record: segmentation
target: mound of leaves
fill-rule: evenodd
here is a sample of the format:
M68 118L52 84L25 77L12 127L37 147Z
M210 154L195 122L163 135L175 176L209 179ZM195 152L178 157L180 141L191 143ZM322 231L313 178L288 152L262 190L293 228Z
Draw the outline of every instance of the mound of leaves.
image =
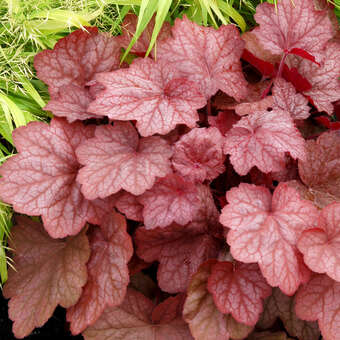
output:
M201 27L184 17L164 26L151 57L143 58L150 40L151 24L131 51L137 56L131 64L120 63L122 48L127 48L136 26L136 18L129 14L123 24L123 34L114 38L93 28L75 32L60 40L53 49L38 53L34 63L38 77L48 85L51 99L45 108L55 115L50 124L34 122L15 130L13 137L18 152L0 167L0 197L19 213L41 217L41 223L19 214L10 241L16 270L11 270L3 292L9 303L9 316L13 321L13 334L22 339L49 319L58 305L67 309L66 317L73 335L82 334L86 340L119 339L172 340L281 339L318 340L321 332L324 340L338 340L340 332L340 136L339 126L340 74L339 31L332 11L311 0L298 1L282 0L276 6L266 3L258 5L255 18L259 26L241 36L235 26Z

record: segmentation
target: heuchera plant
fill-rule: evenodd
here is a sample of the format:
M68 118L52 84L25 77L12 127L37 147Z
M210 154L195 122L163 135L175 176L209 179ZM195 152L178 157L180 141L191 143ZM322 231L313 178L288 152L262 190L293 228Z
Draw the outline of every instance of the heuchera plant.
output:
M340 328L340 146L339 116L340 84L340 51L339 32L331 10L312 0L280 0L276 6L266 3L257 6L255 18L259 26L241 36L234 25L223 26L218 29L198 26L184 17L164 26L151 57L143 58L149 42L153 21L132 51L138 56L130 65L120 62L122 48L128 45L136 26L135 16L127 15L121 36L113 37L92 28L75 31L58 42L53 49L38 53L34 62L38 77L48 85L51 99L45 108L55 115L50 124L34 122L14 130L13 137L18 153L0 167L0 199L14 206L17 213L41 217L41 223L18 214L10 242L15 263L3 291L4 296L9 299L9 313L16 338L23 338L45 323L58 304L67 309L66 317L73 334L82 334L86 340L118 339L173 340L281 339L318 340L321 332L324 340L339 340Z

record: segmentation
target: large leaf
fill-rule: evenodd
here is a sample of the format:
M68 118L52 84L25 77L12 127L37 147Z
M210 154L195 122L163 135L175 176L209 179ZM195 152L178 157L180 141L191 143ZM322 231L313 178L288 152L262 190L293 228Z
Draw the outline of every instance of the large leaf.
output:
M333 34L332 25L326 11L316 11L314 7L314 2L310 0L292 2L291 0L279 0L276 5L265 3L259 5L256 9L255 19L259 26L252 31L257 37L261 45L272 53L276 54L293 53L304 56L313 61L313 57L320 61L320 55L327 41L332 38Z
M202 93L208 98L214 95L219 89L238 100L244 98L247 93L246 82L242 73L240 58L243 51L244 43L241 39L238 31L236 27L232 25L221 26L218 30L208 27L203 27L191 22L185 15L182 19L177 18L172 29L172 36L174 37L161 42L158 47L157 52L157 58L165 61L180 71L183 76L194 82L199 86Z
M14 249L15 269L10 269L8 280L4 287L3 293L6 298L12 298L9 302L9 317L14 321L13 332L18 339L29 335L35 327L41 327L52 315L58 304L66 308L75 304L80 296L87 279L86 263L90 255L90 249L88 240L84 232L74 237L59 240L51 239L40 224L26 217L17 217L17 225L11 230L10 247Z
M214 299L215 304L222 314L231 314L233 318L239 322L250 326L254 326L258 320L263 308L263 299L269 296L272 290L260 272L258 265L254 264L248 264L223 261L225 262L218 262L212 267L210 276L208 280L208 289Z
M116 306L122 303L126 293L126 289L129 282L129 272L127 264L132 256L133 250L131 239L126 230L126 221L124 217L117 213L113 212L105 217L100 226L94 230L90 236L91 256L87 265L88 271L88 281L84 288L81 296L76 305L67 310L67 319L71 324L70 328L73 334L77 334L81 332L88 326L93 324L100 317L106 306Z
M304 320L311 321L317 320L324 340L337 340L339 336L340 332L340 283L331 279L326 275L317 275L304 286L300 288L296 296L296 313L298 317Z
M185 320L189 325L192 334L196 340L209 340L214 339L218 340L239 339L245 339L252 329L252 327L239 323L229 314L222 314L215 305L213 298L207 289L207 282L210 275L212 266L217 262L214 260L210 260L200 266L197 272L192 278L187 293L187 298L184 305L183 316Z
M225 141L224 152L230 155L230 160L237 173L245 176L254 165L260 170L265 173L282 170L285 165L285 153L289 152L294 159L298 158L305 161L305 142L301 135L295 126L289 112L277 108L270 111L257 111L243 118L233 125L232 129L228 131Z
M76 152L79 162L84 165L77 177L77 181L82 184L82 192L87 199L104 198L123 189L135 195L139 195L152 187L157 177L162 177L171 172L171 163L169 159L172 155L172 151L170 145L159 136L155 136L139 139L138 133L130 123L126 122L117 122L113 125L97 126L95 133L95 137L83 143L77 148Z
M317 228L303 231L298 243L298 247L304 256L304 261L309 268L315 272L320 273L325 273L333 279L340 282L340 256L339 252L340 242L340 203L333 203L324 208L321 213L317 224Z
M24 127L14 130L13 137L18 153L9 159L1 166L0 171L2 177L0 181L0 195L2 200L13 205L14 209L18 212L31 215L42 215L45 228L52 237L63 237L77 234L87 221L94 224L99 224L102 217L113 209L113 202L111 198L89 201L80 193L80 184L75 181L80 165L76 159L75 150L79 145L87 139L93 137L94 127L89 125L85 126L80 123L68 124L65 119L54 118L50 125L40 122L33 122Z
M300 284L308 281L309 271L304 265L296 246L298 239L303 231L314 226L318 216L318 211L311 202L300 199L299 193L285 183L280 183L274 192L273 197L267 188L241 183L239 187L230 189L226 196L229 204L223 208L220 220L223 225L231 229L228 234L227 241L231 248L231 252L234 258L245 263L258 262L263 275L271 286L277 286L288 295L294 294Z
M122 69L114 72L98 74L95 78L99 83L105 86L105 90L99 93L95 101L90 104L89 110L98 114L107 115L110 119L127 120L137 120L136 127L142 136L150 136L156 133L165 134L175 128L177 124L185 124L190 127L194 127L198 117L197 110L205 105L206 101L204 97L196 87L194 82L187 80L168 63L164 61L155 61L149 59L135 59L128 69Z

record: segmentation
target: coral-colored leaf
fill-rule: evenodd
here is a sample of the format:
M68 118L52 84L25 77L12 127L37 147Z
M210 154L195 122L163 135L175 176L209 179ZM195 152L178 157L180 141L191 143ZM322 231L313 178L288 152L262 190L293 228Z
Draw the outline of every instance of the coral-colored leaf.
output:
M146 59L135 59L128 69L123 69L108 73L101 73L95 77L98 82L105 86L105 90L99 93L95 101L90 104L89 110L98 114L107 115L110 119L127 120L137 120L137 128L142 136L150 136L156 133L165 134L175 128L177 124L185 124L192 128L198 119L197 109L203 107L206 103L206 99L197 89L194 82L187 80L184 75L178 72L174 69L165 61L157 61L157 63L149 58Z
M172 155L172 151L168 143L159 136L155 136L139 139L138 133L130 123L126 122L116 122L114 126L110 125L98 126L95 132L95 137L83 143L77 148L76 152L79 162L85 166L80 170L76 180L82 184L82 192L87 199L104 198L123 189L135 195L139 195L152 187L155 181L156 177L162 177L171 172L171 163L169 159Z
M263 308L263 299L269 296L272 290L262 275L257 264L250 264L226 262L218 262L211 268L211 274L208 280L208 289L214 299L215 304L223 314L231 314L235 320L242 323L250 326L254 326L258 320Z
M308 192L312 197L312 199L317 206L323 207L332 202L336 201L340 201L340 174L339 170L340 162L340 133L337 131L332 131L330 132L326 132L318 137L317 141L311 140L307 141L306 145L307 153L307 157L306 161L299 161L298 165L300 178L308 188Z
M320 336L320 332L318 326L316 322L310 322L302 320L297 317L295 313L295 305L294 298L288 296L284 294L277 288L275 288L272 295L265 300L264 307L264 311L260 320L257 326L263 329L267 329L271 327L277 318L278 316L283 321L285 328L291 336L296 337L301 340L318 340Z
M155 22L154 16L149 23L143 31L141 35L131 49L130 52L135 54L139 56L144 56L147 51L150 44ZM126 15L122 24L122 34L119 38L119 42L125 49L129 46L130 42L134 35L136 30L138 17L134 14L130 13ZM160 31L157 38L156 47L157 48L159 42L169 37L171 33L171 26L168 22L164 22Z
M280 109L274 109L271 111L258 111L244 117L238 122L234 124L232 129L227 133L225 141L224 152L231 155L230 160L236 172L242 175L246 175L253 166L257 166L261 171L265 173L282 170L285 162L285 152L289 152L293 158L305 159L305 153L304 140L296 128L288 112Z
M292 53L297 49L302 50L311 57L315 57L318 62L323 49L327 41L332 38L333 34L332 25L326 11L315 11L313 0L298 1L293 3L291 0L280 0L276 5L267 3L260 4L256 9L255 19L259 26L252 31L256 36L264 48L275 54Z
M43 81L48 85L52 99L44 109L52 111L55 115L66 117L71 122L77 119L84 119L97 116L87 110L89 103L92 99L90 92L85 86L88 81L92 80L95 74L101 72L107 72L119 68L120 49L117 37L113 37L108 34L99 33L96 27L87 27L85 31L79 29L58 41L53 50L44 50L37 55L34 60L34 65L37 72L37 77Z
M332 103L340 99L340 82L339 78L340 70L340 65L339 61L340 57L340 44L337 42L329 42L325 47L322 61L321 62L321 66L316 65L306 60L304 60L297 62L297 59L292 59L293 61L293 65L297 67L298 72L309 81L312 86L312 88L303 92L304 94L312 99L314 104L320 112L323 111L327 112L328 114L332 114L334 110ZM295 60L296 65L294 65Z
M243 98L247 95L246 82L242 73L240 60L243 50L244 44L236 27L232 25L221 26L218 30L208 27L203 27L191 22L185 15L182 19L177 18L172 29L172 37L160 43L157 50L157 58L164 60L178 69L182 75L193 81L200 86L201 92L208 98L214 95L219 89L238 100Z
M107 308L96 323L85 330L83 333L85 340L101 340L106 339L137 340L192 340L188 327L181 317L182 314L168 313L162 318L158 318L158 323L153 323L152 318L153 311L158 315L157 308L164 308L159 304L156 308L151 301L140 293L132 289L128 289L125 299L120 306L116 307ZM180 309L174 305L181 303L181 299L171 298L171 302L164 301L163 304L172 305L171 311Z
M52 237L63 237L77 234L87 221L94 224L100 223L102 217L113 209L113 200L109 197L104 200L87 201L80 191L80 184L75 181L80 165L76 159L75 150L79 145L87 139L93 137L94 126L85 126L78 122L69 125L64 119L54 118L50 125L40 122L34 122L15 130L13 136L15 145L19 153L5 162L0 168L0 172L3 177L0 180L0 195L2 200L13 205L14 209L18 212L31 215L42 215L45 228Z
M218 213L213 201L212 196L208 187L201 185L198 188L200 200L200 209L195 215L193 221L186 226L172 225L165 228L158 228L151 230L147 230L144 228L137 229L136 236L137 252L138 256L148 262L159 261L158 276L159 287L163 290L172 293L185 291L188 285L190 278L196 271L200 264L210 258L216 257L220 248L220 241L214 237L216 232L216 225L218 225Z
M293 85L287 82L282 78L275 78L274 85L272 90L274 101L274 106L282 110L288 111L293 119L304 119L308 118L310 114L309 112L310 108L308 106L308 101L302 94L297 93Z
M164 227L169 225L174 222L181 225L184 225L191 221L192 221L200 206L200 202L198 190L195 184L184 179L180 176L176 174L171 174L158 180L152 188L139 197L137 199L144 205L143 213L145 228L150 229L157 227Z
M143 221L143 206L140 202L139 204L137 197L133 195L128 192L123 191L118 193L116 197L117 199L115 206L122 213L129 219L136 221Z
M93 324L100 317L106 306L117 306L123 301L129 280L129 272L127 264L132 256L133 250L131 239L126 230L126 222L124 216L114 212L106 217L102 222L100 228L96 228L90 236L91 256L87 265L88 271L88 281L84 288L81 296L78 302L67 311L67 320L71 323L70 328L73 334L78 334L83 331L86 327Z
M305 285L300 288L296 296L296 307L295 307L297 316L304 320L313 321L317 320L324 340L336 340L339 338L340 330L340 283L332 280L327 275L317 275Z
M316 229L305 230L302 234L298 243L298 247L304 256L304 261L309 268L315 272L320 273L325 273L333 279L340 282L340 227L340 203L334 203L324 208L321 213L319 219Z
M17 217L17 224L11 231L11 237L8 244L14 250L15 269L10 269L8 279L2 292L6 298L12 298L9 302L9 317L14 321L13 332L17 338L22 338L30 334L35 327L41 327L52 315L58 304L66 308L75 304L80 296L87 279L86 263L90 255L90 249L88 240L84 232L72 237L61 240L51 239L44 230L42 225L26 217Z
M311 202L300 199L299 193L285 183L280 183L274 192L273 198L267 188L242 183L238 188L234 188L227 192L226 196L229 204L223 208L220 220L223 225L231 229L228 234L227 241L231 248L231 252L234 258L245 263L258 262L263 275L271 286L277 286L288 295L294 294L300 284L309 279L309 272L305 267L296 246L297 241L304 229L313 228L318 216L318 211Z
M201 265L197 272L193 277L187 292L187 298L184 305L183 316L186 321L189 325L191 332L196 340L209 340L213 339L217 340L240 339L245 339L252 329L252 327L239 323L229 314L222 314L215 305L213 298L207 290L207 282L210 275L212 266L217 262L215 260L211 260Z
M199 128L193 129L188 133L182 136L174 145L174 154L172 161L174 167L183 177L195 182L202 182L205 180L212 180L225 170L224 164L225 157L222 151L223 141L223 137L217 128L211 127L209 128Z

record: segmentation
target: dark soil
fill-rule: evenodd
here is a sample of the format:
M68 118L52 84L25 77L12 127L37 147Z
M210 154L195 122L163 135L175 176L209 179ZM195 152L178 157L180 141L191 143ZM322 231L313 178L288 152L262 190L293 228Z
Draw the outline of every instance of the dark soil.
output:
M64 339L81 340L84 338L80 335L76 336L72 336L69 331L65 316L65 309L58 306L53 315L43 327L35 329L29 336L24 338L26 340L46 340L55 338L60 339ZM3 298L2 294L0 294L0 340L16 340L12 332L12 321L8 317L8 300Z

